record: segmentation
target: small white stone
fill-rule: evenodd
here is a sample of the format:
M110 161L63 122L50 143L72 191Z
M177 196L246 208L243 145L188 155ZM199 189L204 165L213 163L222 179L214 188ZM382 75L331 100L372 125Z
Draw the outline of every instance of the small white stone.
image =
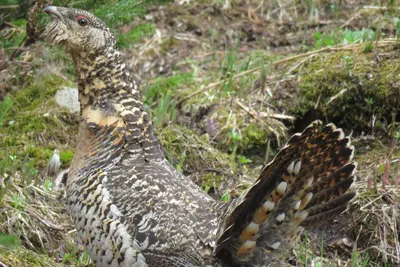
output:
M80 104L78 98L78 89L76 88L69 87L65 87L60 90L58 90L54 97L58 105L62 107L67 108L70 112L71 113L79 113L80 111Z

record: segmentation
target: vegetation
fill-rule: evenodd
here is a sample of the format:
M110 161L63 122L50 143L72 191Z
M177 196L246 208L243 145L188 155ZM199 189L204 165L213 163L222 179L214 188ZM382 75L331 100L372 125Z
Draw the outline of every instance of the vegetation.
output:
M400 136L399 115L399 55L400 11L392 0L385 4L372 0L357 4L346 1L245 1L241 0L221 1L150 1L75 1L55 0L52 4L88 9L104 20L116 34L125 59L140 83L144 101L151 113L157 134L169 160L177 169L192 179L217 200L228 201L248 188L264 164L270 161L291 134L301 130L314 119L334 122L348 133L352 133L359 164L358 180L354 188L359 193L347 212L325 228L317 228L303 235L301 243L290 256L291 262L301 266L397 266L400 261L398 235L399 193L399 156L397 140ZM0 6L0 165L0 266L90 266L89 257L77 243L74 231L62 201L62 187L56 179L47 175L46 168L55 148L59 150L63 169L67 169L72 160L79 116L59 107L52 96L63 87L75 85L74 69L68 56L60 49L34 44L15 55L26 35L26 15L32 1L7 1ZM38 18L42 27L49 19L41 14ZM339 240L333 240L333 232L340 232Z

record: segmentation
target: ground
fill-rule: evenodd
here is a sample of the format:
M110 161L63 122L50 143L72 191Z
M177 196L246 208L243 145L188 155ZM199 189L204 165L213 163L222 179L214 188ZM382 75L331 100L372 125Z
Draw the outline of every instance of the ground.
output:
M398 237L399 209L398 166L400 153L396 142L399 136L400 69L398 63L400 52L397 37L400 32L400 10L392 1L379 5L378 1L296 1L292 0L272 1L189 1L147 6L146 15L125 18L118 23L110 21L117 35L125 61L140 84L146 106L151 110L157 134L168 158L177 169L190 177L214 198L225 201L243 192L257 176L262 166L272 159L291 134L300 131L315 119L333 122L351 136L356 150L355 159L358 163L357 179L352 189L358 193L345 213L331 221L303 234L300 245L291 253L290 264L303 266L397 266L400 261ZM74 71L70 60L60 49L48 48L39 42L18 50L25 35L26 19L13 20L6 18L1 25L0 62L0 146L4 148L0 153L0 233L0 265L12 266L62 266L91 266L90 261L79 244L64 206L63 192L53 176L47 176L46 169L54 149L60 150L62 169L66 169L72 160L79 116L58 107L53 98L55 92L64 86L75 86ZM96 9L100 17L103 10ZM15 51L22 51L17 57Z

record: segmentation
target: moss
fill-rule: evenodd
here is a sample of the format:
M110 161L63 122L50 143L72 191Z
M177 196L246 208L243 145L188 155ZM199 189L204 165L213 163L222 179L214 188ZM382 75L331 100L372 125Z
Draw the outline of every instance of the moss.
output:
M263 125L252 123L248 125L242 130L242 143L241 143L244 149L249 149L253 147L254 146L265 145L267 140L270 136L270 132L266 129L264 129Z
M397 46L389 45L379 52L388 54L377 62L375 58L375 52L367 53L362 52L361 46L359 52L343 51L335 53L323 54L316 56L301 68L298 74L301 78L298 84L298 99L291 99L283 104L293 113L303 117L308 111L318 110L325 114L327 120L332 121L344 127L352 128L357 125L355 130L363 130L368 127L371 118L376 115L376 127L380 130L384 129L389 124L399 115L400 93L397 86L400 69L398 65L399 52Z
M0 251L0 258L2 263L8 266L15 266L28 267L33 266L54 267L59 267L64 266L55 262L52 258L42 254L39 254L35 252L21 247L20 249L14 250L8 250Z
M204 191L208 193L210 190L215 188L216 187L218 188L226 179L227 178L222 175L211 172L208 172L200 176L199 180L201 181L201 186Z
M64 85L71 85L60 77L53 75L43 77L40 81L32 81L25 86L22 90L19 90L12 95L14 99L15 104L19 111L31 110L35 109L45 101L52 97L58 89L59 89ZM54 100L47 103L48 104L55 104Z
M72 161L74 154L75 153L71 150L60 151L60 158L62 165L62 167L66 167L70 165Z
M0 146L4 148L0 153L3 158L6 155L15 155L22 158L26 156L34 160L38 167L45 167L55 148L61 149L65 146L74 145L75 141L76 121L73 116L65 111L60 111L53 98L56 91L64 85L70 85L58 77L51 75L44 77L40 80L30 82L21 90L14 92L9 95L13 101L12 112L9 112L4 119L3 125L0 129Z
M25 149L24 154L29 156L30 158L34 158L38 166L36 167L43 167L47 166L48 161L49 161L53 154L53 149L51 149L47 147L38 147L30 145Z

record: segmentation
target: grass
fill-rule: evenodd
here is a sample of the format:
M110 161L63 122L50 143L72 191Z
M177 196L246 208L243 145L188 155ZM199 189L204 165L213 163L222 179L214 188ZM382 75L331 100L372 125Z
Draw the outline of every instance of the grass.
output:
M310 241L307 231L303 231L302 240L298 246L295 251L296 257L300 266L305 267L309 267L313 266L318 267L337 267L341 266L356 267L379 266L371 262L368 253L360 253L355 247L350 256L347 262L337 257L337 255L329 255L329 253L324 251L324 245L323 232L320 242L319 250L315 245L315 243Z

